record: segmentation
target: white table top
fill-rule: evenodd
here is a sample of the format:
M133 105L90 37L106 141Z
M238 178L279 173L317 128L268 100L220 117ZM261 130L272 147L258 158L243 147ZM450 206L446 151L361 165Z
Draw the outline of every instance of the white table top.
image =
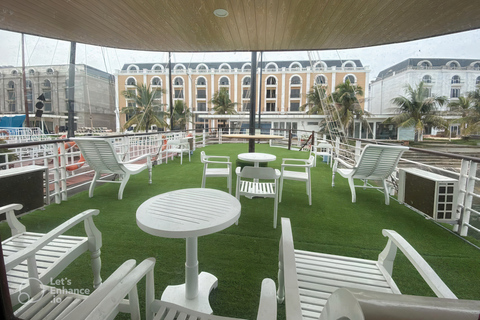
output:
M255 162L267 162L274 161L276 160L276 156L271 154L263 153L259 153L253 152L251 153L242 153L238 155L238 159L246 161Z
M213 233L220 231L228 227L238 220L241 210L241 204L236 198L229 194L219 190L204 188L192 188L172 191L153 197L141 204L137 211L136 215L137 225L144 231L152 235L170 238L181 238L196 237Z

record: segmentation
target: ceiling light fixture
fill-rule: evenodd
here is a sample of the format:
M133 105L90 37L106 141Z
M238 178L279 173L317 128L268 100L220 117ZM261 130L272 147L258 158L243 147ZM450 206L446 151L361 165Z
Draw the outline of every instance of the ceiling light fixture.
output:
M228 15L229 14L227 10L223 9L217 9L215 10L214 11L214 15L221 18L227 17Z

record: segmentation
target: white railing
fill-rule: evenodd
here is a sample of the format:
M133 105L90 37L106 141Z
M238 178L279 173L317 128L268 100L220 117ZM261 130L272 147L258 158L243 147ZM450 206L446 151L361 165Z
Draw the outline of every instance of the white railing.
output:
M90 183L93 171L89 168L88 164L79 162L80 152L69 147L69 139L56 140L9 144L0 144L0 169L38 165L48 167L48 188L50 196L46 204L51 200L57 203L66 200L68 192ZM475 186L480 179L477 174L477 164L480 159L448 154L441 154L446 157L453 157L461 159L458 170L447 169L403 158L400 160L399 166L413 166L453 177L459 181L459 189L457 205L460 216L453 230L465 237L469 230L480 233L480 229L471 224L471 217L480 217L480 211L475 208L475 204L480 202L480 194L476 193ZM170 139L178 139L186 136L187 132L158 132L149 134L132 134L107 137L112 140L117 152L124 161L132 160L146 154L152 155L155 164L163 164L162 146ZM197 133L191 132L194 139L194 148L203 147L208 145L235 142L230 139L222 139L223 134L241 133L237 130L230 129L205 130ZM335 155L350 163L354 164L362 149L362 142L357 140L355 145L344 145L338 141L330 142L334 145ZM300 149L306 141L301 137L306 137L309 133L298 130L297 138L272 140L270 145L295 149ZM73 164L81 165L79 169L71 170ZM271 129L270 134L279 134L275 129ZM105 175L104 179L113 178ZM314 137L317 142L318 137Z

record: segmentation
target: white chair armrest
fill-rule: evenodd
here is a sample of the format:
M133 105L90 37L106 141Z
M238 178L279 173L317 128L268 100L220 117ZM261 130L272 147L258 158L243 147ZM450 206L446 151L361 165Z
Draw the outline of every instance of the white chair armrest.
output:
M384 236L389 238L386 248L379 254L379 263L383 265L387 271L391 274L393 267L393 259L396 248L399 248L409 260L437 296L441 298L445 298L458 299L455 295L447 286L430 266L418 252L400 235L396 231L384 229L382 233ZM393 242L395 246L391 246Z
M269 278L266 278L262 280L261 291L259 306L257 316L257 320L276 320L277 316L276 288L275 284L273 280Z
M299 162L306 163L310 160L308 159L301 159L287 158L283 158L282 161L282 165L286 163L287 161L292 162Z
M337 164L340 163L346 167L351 169L355 167L353 166L342 159L337 157L336 159L335 157L335 161Z
M68 220L49 232L33 243L26 248L9 256L5 258L5 265L6 271L10 270L21 262L25 260L29 257L33 255L39 250L49 243L55 238L62 234L74 226L81 222L90 218L94 215L99 215L99 210L95 209L91 209L83 212L75 216Z
M11 204L0 207L0 214L5 212L7 222L9 226L11 229L12 236L25 232L26 232L26 230L25 226L21 223L19 221L13 211L17 211L23 208L23 205L19 204Z
M68 314L67 319L87 319L87 316L111 293L118 284L123 279L135 268L136 262L134 259L131 259L126 261L110 275L106 281L102 283L102 285L95 290L82 302L81 306L74 309Z
M123 162L119 162L119 163L124 164L130 164L136 162L145 158L147 158L147 160L152 157L151 156L150 154L145 154L143 155L128 161Z
M132 319L134 314L137 314L137 308L139 313L139 308L137 288L137 283L148 274L153 282L153 271L156 259L152 258L148 258L143 261L134 269L125 276L98 304L89 315L86 319L102 319L109 318L115 312L125 297L128 295L130 300L129 305L131 309ZM147 285L154 285L149 281L147 281ZM151 312L148 309L147 312Z
M228 164L230 167L232 164L232 162L226 161L215 161L205 160L206 163L211 164Z

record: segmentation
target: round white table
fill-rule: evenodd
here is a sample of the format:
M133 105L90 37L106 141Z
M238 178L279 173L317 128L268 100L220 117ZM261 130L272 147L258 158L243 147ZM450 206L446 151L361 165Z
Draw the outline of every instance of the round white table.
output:
M234 196L222 191L205 188L193 188L191 189L183 189L169 192L153 197L141 204L136 213L137 226L147 233L157 236L169 238L186 238L185 284L168 286L162 294L161 300L174 303L202 312L212 314L212 310L209 303L209 294L217 285L218 279L212 274L205 272L198 274L197 237L214 233L229 227L239 219L241 210L241 204Z
M252 153L244 153L238 154L238 159L245 161L253 162L254 163L254 167L259 167L259 163L262 162L267 162L274 161L276 160L276 156L271 154L251 152Z

